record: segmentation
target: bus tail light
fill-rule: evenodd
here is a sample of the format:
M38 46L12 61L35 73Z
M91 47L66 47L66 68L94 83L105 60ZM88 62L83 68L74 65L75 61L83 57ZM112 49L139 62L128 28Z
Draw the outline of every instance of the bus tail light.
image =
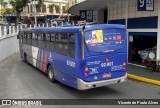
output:
M109 62L109 58L106 58L106 62Z
M120 41L121 39L121 35L117 35L116 37L117 41Z
M85 67L85 71L88 71L90 69L87 67Z
M126 67L123 67L123 70L126 71Z
M84 76L88 76L88 72L84 72Z
M123 62L123 66L126 66L128 64L125 62Z

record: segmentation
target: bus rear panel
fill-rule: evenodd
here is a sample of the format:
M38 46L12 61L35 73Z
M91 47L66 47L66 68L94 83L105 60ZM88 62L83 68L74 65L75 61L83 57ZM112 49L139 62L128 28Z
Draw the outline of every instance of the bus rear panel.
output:
M126 32L125 28L109 28L105 29L100 29L85 31L84 36L84 41L85 39L84 46L84 60L82 64L84 64L81 68L81 72L80 70L81 75L81 79L78 79L78 89L88 89L106 85L119 83L123 82L127 80L127 76L126 72L127 68L127 41Z

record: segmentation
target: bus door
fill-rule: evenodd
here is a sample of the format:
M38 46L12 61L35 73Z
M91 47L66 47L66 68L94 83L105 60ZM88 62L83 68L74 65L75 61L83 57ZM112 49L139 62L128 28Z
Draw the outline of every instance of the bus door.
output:
M108 79L117 78L125 75L126 71L127 53L127 46L125 29L107 29L103 30L98 30L86 31L84 36L85 40L85 64L83 76L84 76L84 80L89 81L103 80Z

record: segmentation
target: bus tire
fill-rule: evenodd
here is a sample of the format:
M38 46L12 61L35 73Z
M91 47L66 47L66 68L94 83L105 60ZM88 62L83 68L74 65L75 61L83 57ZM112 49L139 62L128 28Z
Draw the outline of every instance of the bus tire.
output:
M55 82L55 79L54 70L50 64L48 67L48 77L51 82Z
M28 63L27 56L25 52L24 55L24 61Z
M29 66L28 57L27 59L27 55L28 54L24 53L24 60Z

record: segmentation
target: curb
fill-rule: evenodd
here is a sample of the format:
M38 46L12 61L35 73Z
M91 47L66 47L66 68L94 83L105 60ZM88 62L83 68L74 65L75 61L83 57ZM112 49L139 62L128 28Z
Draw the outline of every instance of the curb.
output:
M148 83L160 86L160 81L147 78L138 76L136 75L131 74L127 74L127 77L133 79L137 80Z

